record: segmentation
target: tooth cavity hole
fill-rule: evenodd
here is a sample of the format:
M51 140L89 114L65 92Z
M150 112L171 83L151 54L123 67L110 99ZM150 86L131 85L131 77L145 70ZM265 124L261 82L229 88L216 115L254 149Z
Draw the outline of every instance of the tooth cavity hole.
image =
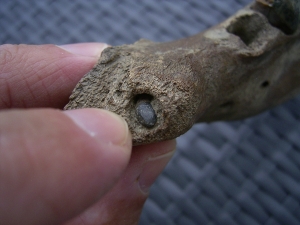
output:
M234 102L232 101L228 101L220 105L220 108L230 108L234 106Z
M134 101L135 105L138 101L142 101L142 100L150 102L153 100L153 96L149 94L139 94L134 97Z
M262 88L265 88L269 86L270 85L269 81L264 81L261 85Z
M259 16L255 15L246 15L239 17L235 20L227 27L227 31L230 33L235 35L239 37L247 46L254 42L262 28L261 27L261 22Z

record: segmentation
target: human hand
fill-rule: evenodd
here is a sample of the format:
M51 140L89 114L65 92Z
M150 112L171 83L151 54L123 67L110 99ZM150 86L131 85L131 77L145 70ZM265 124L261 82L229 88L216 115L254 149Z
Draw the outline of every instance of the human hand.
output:
M6 45L0 46L0 110L0 167L0 218L1 224L44 224L83 224L87 225L96 224L111 224L118 225L137 224L142 207L148 195L148 191L150 186L161 172L171 157L175 148L175 140L142 146L132 147L130 133L124 120L113 113L98 109L84 109L65 111L60 110L68 101L69 95L82 76L90 70L96 62L105 44L84 44L68 45L60 47L52 45L31 46L25 45Z

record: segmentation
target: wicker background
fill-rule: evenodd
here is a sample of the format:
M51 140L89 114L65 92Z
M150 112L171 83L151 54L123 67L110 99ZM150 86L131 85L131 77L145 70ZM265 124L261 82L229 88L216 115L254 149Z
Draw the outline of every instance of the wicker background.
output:
M196 125L184 135L178 138L178 148L174 157L163 173L152 187L150 196L145 205L141 218L140 225L154 224L159 225L211 225L215 224L226 225L296 225L300 224L300 100L299 96L276 108L255 117L235 122L220 122ZM79 42L106 42L113 45L131 43L141 38L157 41L167 41L189 36L220 22L250 2L249 0L127 0L70 0L0 0L0 43L24 43L37 44L50 43L61 44Z

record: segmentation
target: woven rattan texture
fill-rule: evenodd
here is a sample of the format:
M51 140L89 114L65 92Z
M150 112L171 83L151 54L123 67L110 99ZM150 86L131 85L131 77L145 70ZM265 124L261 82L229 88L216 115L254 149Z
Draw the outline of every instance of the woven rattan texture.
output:
M191 0L187 1L179 0L167 0L163 1L157 0L143 0L139 1L129 0L89 0L88 2L83 0L70 1L64 0L45 0L41 1L35 0L0 0L0 39L1 43L56 43L58 44L85 41L100 41L109 43L113 45L128 44L142 38L150 39L154 41L165 41L177 39L189 35L194 34L223 20L238 9L245 5L250 0L229 0L225 1L219 0L208 1L200 0Z
M172 160L153 186L142 213L140 225L211 225L215 224L226 225L296 225L300 223L300 99L298 97L278 107L253 118L235 122L222 122L195 125L188 133L178 138L178 149ZM250 0L166 0L162 1L156 0L91 0L87 1L81 0L72 1L62 0L0 0L0 43L27 43L34 44L53 43L57 44L98 41L118 45L133 42L141 38L157 41L167 41L189 36L220 22L250 2Z
M242 225L247 224L252 225L265 224L269 225L282 224L300 224L300 157L299 122L300 116L299 109L300 97L261 115L244 121L227 123L221 122L210 124L201 124L197 125L185 135L178 139L178 151L174 158L152 188L151 196L146 204L143 216L145 222L140 224L148 224L147 221L153 221L153 224L181 224L194 225L201 224Z

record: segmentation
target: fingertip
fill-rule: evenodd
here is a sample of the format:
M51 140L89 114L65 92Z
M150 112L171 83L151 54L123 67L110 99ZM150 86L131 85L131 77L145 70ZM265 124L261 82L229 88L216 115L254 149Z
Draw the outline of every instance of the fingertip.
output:
M145 145L135 146L133 150L131 158L126 170L121 178L113 188L97 203L92 207L88 209L82 214L72 220L68 224L115 224L117 218L121 221L126 221L125 224L135 224L138 220L145 201L149 194L149 189L155 180L163 170L173 155L176 147L176 140L169 140L161 142Z
M176 148L177 143L176 139L170 139L172 140L167 140L159 142L149 144L145 145L134 146L133 149L133 150L136 154L137 155L147 155L147 157L153 158L158 157L161 155L168 154L166 153L173 152Z
M140 158L144 158L144 162L140 173L137 178L138 182L138 187L142 194L148 195L149 190L152 185L155 181L157 177L161 174L163 170L169 162L174 154L176 149L176 139L172 139L174 140L169 140L142 146L139 146L135 148L136 157ZM139 157L139 151L141 155Z
M108 146L114 145L119 147L125 151L131 150L131 135L126 122L124 119L116 114L106 110L98 109L78 109L74 110L68 110L63 112L74 121L74 123L89 135L95 139L103 145L104 144Z
M44 45L0 45L0 63L1 79L4 81L0 83L0 108L27 108L40 107L63 108L67 103L72 91L76 85L84 75L95 66L102 51L109 45L102 43L80 43L76 44L71 44L58 47L52 44Z
M73 44L69 44L57 46L64 50L76 55L84 56L95 57L99 58L101 54L102 51L109 46L108 44L104 43L77 43Z

